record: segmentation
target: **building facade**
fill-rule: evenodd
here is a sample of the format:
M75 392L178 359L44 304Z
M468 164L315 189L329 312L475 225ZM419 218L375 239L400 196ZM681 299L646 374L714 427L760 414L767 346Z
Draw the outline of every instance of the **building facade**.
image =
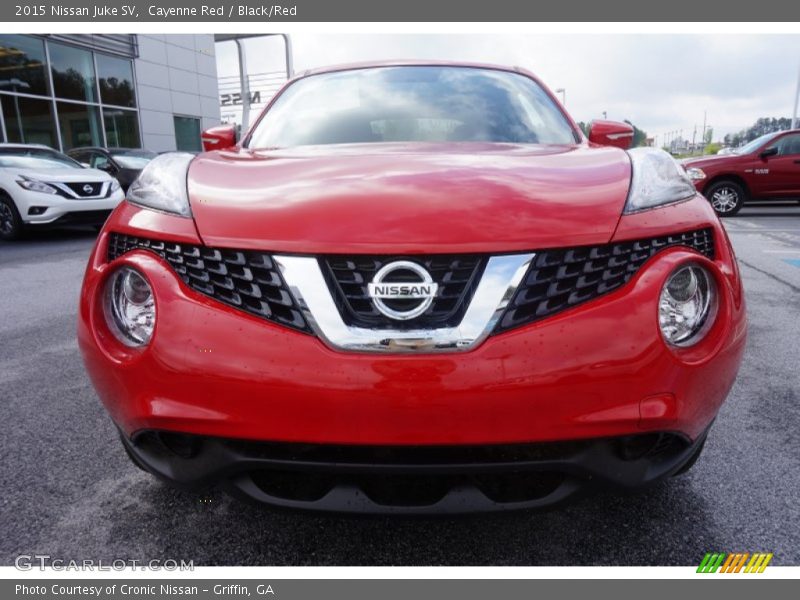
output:
M200 151L200 131L220 123L214 35L18 35L0 34L0 142L39 143L64 151L81 146L95 146L144 148L158 152L173 150Z

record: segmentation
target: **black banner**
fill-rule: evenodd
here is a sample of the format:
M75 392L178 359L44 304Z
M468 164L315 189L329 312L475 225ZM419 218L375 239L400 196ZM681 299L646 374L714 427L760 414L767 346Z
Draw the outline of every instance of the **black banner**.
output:
M649 600L665 600L696 595L701 587L709 594L724 595L734 598L759 595L773 598L795 597L796 582L789 580L700 575L691 579L655 580L467 580L421 580L417 579L373 580L268 580L197 580L149 579L127 580L109 579L85 580L71 579L7 580L0 582L0 597L22 599L83 600L93 598L112 600L183 598L190 600L201 600L246 598L268 600L356 600L361 599L402 600L441 600L447 598L462 600L485 600L490 597L505 600L529 600L537 598L594 598L613 593L624 598L645 597Z
M723 3L706 0L672 0L668 2L643 2L639 0L607 0L603 2L586 2L582 0L563 0L559 2L521 2L517 0L497 0L478 2L405 0L401 2L377 2L373 0L287 0L282 3L259 2L250 0L210 0L204 3L188 0L161 0L142 2L135 0L59 0L53 3L15 2L0 3L0 19L4 22L81 22L92 21L115 22L417 22L671 22L679 21L730 22L784 22L800 21L800 4L778 0L763 0L757 3L732 0Z

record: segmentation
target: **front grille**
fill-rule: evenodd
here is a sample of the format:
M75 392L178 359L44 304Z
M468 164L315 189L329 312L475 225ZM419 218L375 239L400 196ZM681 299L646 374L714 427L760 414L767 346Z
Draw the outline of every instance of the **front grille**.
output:
M103 184L102 182L87 182L71 183L65 182L64 185L68 187L73 193L80 197L92 197L100 195L102 190Z
M499 332L530 323L591 300L619 288L630 280L642 265L657 252L671 246L686 246L714 259L713 231L709 228L684 233L641 240L595 246L548 250L537 252L532 264L510 303L495 331Z
M228 305L265 319L303 331L309 332L309 328L270 255L262 252L211 248L202 246L148 239L127 235L113 233L109 235L108 260L113 260L132 250L142 249L155 253L166 261L186 284L195 290Z
M473 255L433 255L429 256L325 256L320 262L330 289L345 323L351 326L367 328L410 329L430 329L454 326L460 323L483 273L487 257ZM373 279L377 271L385 265L400 260L410 260L424 267L439 286L438 294L427 311L418 317L405 321L391 319L379 313L368 293L367 286ZM396 302L417 303L413 300ZM400 310L405 310L404 306L396 306Z

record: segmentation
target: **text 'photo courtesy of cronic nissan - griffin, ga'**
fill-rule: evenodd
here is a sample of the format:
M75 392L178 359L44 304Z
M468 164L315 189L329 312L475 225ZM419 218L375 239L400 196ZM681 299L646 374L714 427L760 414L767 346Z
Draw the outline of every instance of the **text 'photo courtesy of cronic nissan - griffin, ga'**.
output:
M285 507L373 513L458 513L548 507L597 489L635 490L688 470L700 456L707 434L737 375L746 340L747 323L742 285L732 247L712 205L700 194L687 170L665 151L646 147L631 149L632 126L605 120L593 122L587 138L538 77L521 69L469 63L394 62L333 67L306 73L287 82L240 140L232 126L205 131L206 153L163 153L146 164L104 226L87 265L80 302L78 337L85 365L134 465L186 489L218 483L242 499Z

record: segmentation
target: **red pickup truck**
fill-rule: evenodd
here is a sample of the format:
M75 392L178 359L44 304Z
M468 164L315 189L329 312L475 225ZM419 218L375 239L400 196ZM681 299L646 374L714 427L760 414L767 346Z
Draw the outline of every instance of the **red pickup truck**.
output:
M683 165L696 187L710 202L719 216L731 216L737 213L745 203L753 201L800 199L800 129L766 134L737 149L734 153L721 156L712 156L686 160Z

